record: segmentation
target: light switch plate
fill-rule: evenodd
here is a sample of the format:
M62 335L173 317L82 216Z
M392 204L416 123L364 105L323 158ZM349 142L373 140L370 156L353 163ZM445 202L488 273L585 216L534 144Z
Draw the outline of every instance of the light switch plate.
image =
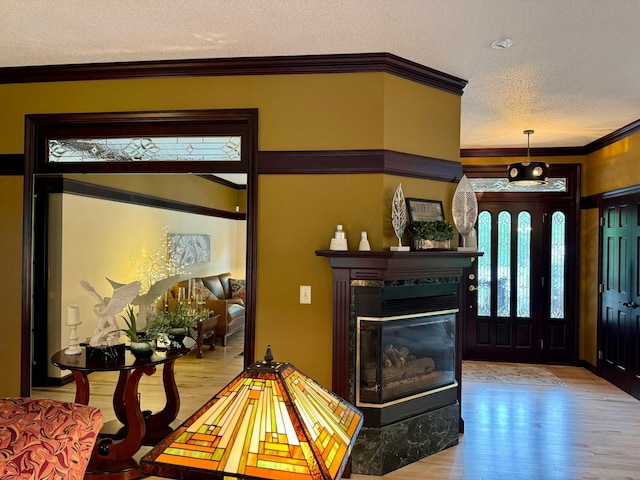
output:
M311 304L311 286L300 285L300 304Z

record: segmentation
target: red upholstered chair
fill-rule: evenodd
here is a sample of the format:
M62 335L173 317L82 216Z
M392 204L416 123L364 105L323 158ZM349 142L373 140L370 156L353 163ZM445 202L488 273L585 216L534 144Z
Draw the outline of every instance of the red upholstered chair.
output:
M30 398L0 398L0 478L25 479L59 479L82 480L91 456L97 436L103 424L102 413L95 407L48 399Z

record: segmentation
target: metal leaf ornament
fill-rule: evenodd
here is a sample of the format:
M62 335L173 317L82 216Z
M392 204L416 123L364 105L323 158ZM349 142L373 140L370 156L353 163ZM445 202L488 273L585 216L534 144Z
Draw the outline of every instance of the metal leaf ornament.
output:
M471 184L466 175L463 175L459 182L454 194L452 202L452 212L455 225L459 232L463 238L463 245L466 246L467 238L474 228L478 214L478 206L476 197Z
M402 238L406 225L407 214L402 186L400 183L394 194L392 202L392 225L399 242L399 246L402 247Z

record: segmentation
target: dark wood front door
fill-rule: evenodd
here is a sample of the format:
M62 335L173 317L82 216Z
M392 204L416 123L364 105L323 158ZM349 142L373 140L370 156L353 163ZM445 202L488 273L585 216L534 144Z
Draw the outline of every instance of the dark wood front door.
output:
M640 288L638 251L640 239L640 193L603 200L602 211L602 292L599 337L600 346L599 359L602 376L609 381L640 399Z
M477 265L467 272L466 285L467 301L464 358L529 363L574 363L576 352L575 282L571 281L572 263L569 256L573 251L568 241L577 227L569 204L546 201L515 201L506 199L502 201L479 201L478 234L479 250L485 254L478 258Z

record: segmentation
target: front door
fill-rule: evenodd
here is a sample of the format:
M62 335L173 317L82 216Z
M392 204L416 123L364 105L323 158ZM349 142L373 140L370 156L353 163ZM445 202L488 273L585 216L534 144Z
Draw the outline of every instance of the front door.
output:
M467 271L467 289L474 292L467 299L464 358L471 359L534 363L573 363L576 351L574 297L571 279L568 242L569 234L576 226L567 204L548 201L515 201L506 199L497 201L479 201L478 232L478 250L484 253L478 257L477 272Z
M599 358L602 375L607 380L640 399L640 290L638 252L640 237L640 194L634 194L603 200L602 215L602 291L600 323L600 347Z

